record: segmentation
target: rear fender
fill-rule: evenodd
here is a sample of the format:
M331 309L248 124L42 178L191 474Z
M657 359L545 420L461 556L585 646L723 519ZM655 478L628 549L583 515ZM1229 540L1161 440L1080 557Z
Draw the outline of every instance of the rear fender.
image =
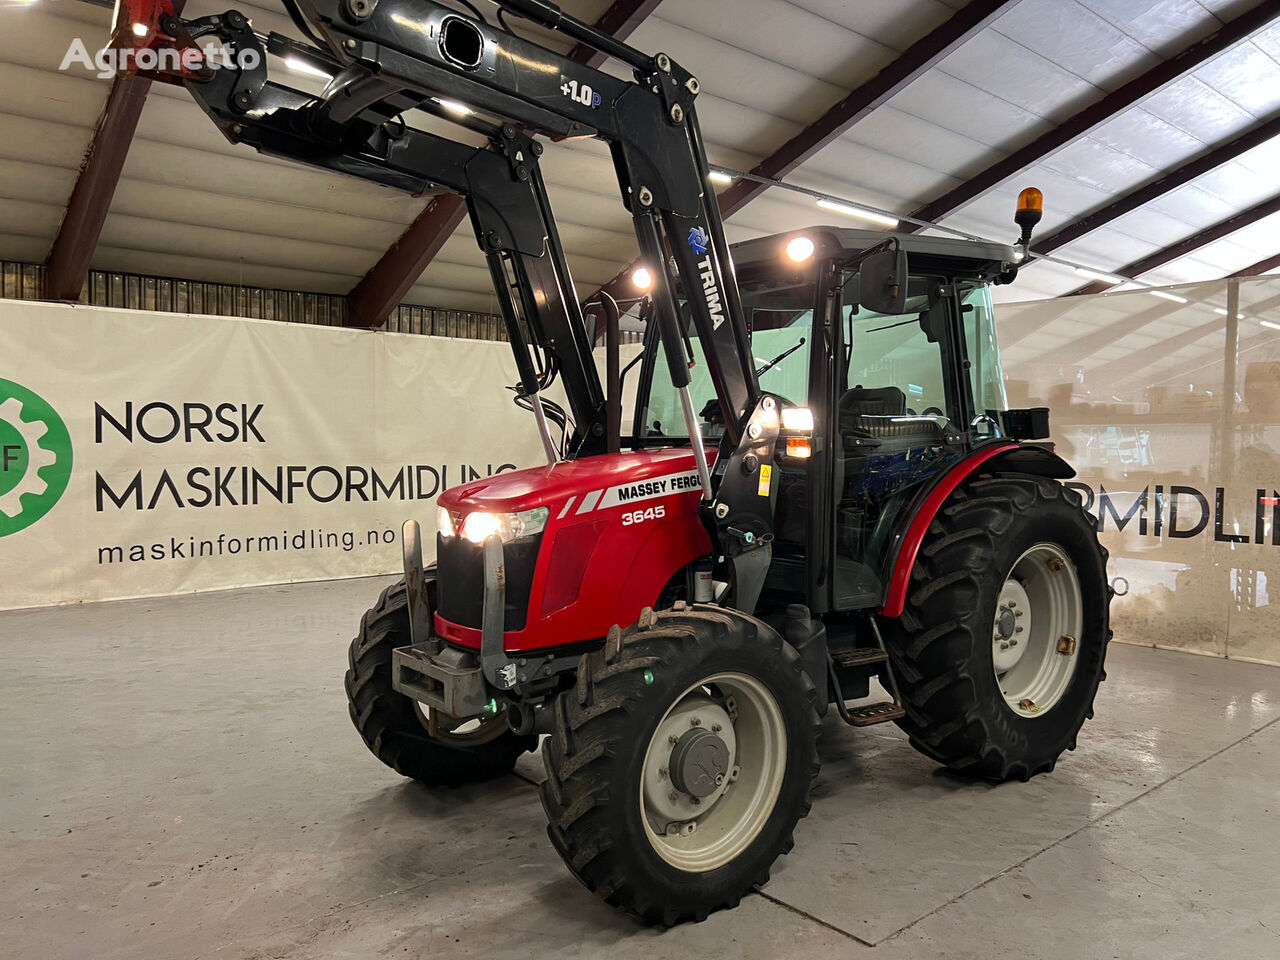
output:
M988 469L996 472L1028 474L1062 480L1074 478L1077 473L1070 464L1047 446L1028 444L1023 444L1014 449L995 455L987 464Z
M1016 452L1036 450L1038 454L1059 459L1041 448L1024 448L1011 441L997 441L972 451L969 455L933 481L918 509L906 522L905 530L898 539L897 552L892 564L888 590L885 601L878 612L886 617L899 617L903 611L911 575L919 550L929 526L954 490L981 467L996 459Z

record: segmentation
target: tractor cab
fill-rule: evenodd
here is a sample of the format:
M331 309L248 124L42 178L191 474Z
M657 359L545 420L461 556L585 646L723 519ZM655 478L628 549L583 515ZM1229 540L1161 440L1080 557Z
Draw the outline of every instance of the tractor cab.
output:
M733 251L755 368L761 391L777 398L782 411L776 463L778 489L772 561L762 596L766 607L805 602L816 613L877 607L884 603L900 522L930 481L980 446L1006 434L1001 416L1007 409L989 286L1010 276L1018 261L1013 246L830 227L818 227L740 243ZM654 330L650 330L642 364L631 444L642 447L688 443L680 403ZM690 389L706 441L718 437L723 429L710 369L695 338L690 337L693 353ZM881 284L886 260L899 255L907 262L905 282L891 298L866 284Z

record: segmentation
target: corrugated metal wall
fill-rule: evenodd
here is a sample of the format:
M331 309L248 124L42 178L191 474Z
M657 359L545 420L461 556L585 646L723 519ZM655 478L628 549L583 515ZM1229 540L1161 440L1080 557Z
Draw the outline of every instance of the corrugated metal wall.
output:
M502 318L496 315L447 310L402 304L389 318L386 329L396 332L458 338L507 341L508 337Z
M89 305L168 312L241 317L342 327L346 314L346 298L341 295L319 294L212 283L102 271L91 271L80 301ZM497 315L402 304L390 317L385 329L394 332L454 338L505 341L509 339L502 318ZM0 261L0 298L42 300L45 267L36 264ZM623 330L621 343L641 343L641 333Z
M342 327L346 314L345 296L220 284L102 271L91 271L81 301L90 305L143 310L239 317ZM386 329L395 332L445 337L504 341L508 338L500 316L435 308L402 304L389 319ZM0 261L0 297L11 299L42 299L44 271L43 265Z

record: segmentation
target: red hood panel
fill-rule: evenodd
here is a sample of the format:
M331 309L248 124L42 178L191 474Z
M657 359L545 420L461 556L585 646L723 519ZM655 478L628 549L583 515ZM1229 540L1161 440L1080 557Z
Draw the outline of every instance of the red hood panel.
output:
M646 479L696 469L692 449L685 447L602 455L501 473L452 487L439 496L438 503L454 513L468 513L474 510L498 512L518 512L538 506L560 503L570 496L604 490L618 485L636 483Z

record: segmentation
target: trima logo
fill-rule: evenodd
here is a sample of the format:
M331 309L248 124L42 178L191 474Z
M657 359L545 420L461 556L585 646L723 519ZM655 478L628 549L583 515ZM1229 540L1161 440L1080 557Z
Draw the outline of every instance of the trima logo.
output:
M72 468L72 447L67 427L52 406L36 394L16 383L0 378L0 538L15 533L29 526L50 512L68 486Z

